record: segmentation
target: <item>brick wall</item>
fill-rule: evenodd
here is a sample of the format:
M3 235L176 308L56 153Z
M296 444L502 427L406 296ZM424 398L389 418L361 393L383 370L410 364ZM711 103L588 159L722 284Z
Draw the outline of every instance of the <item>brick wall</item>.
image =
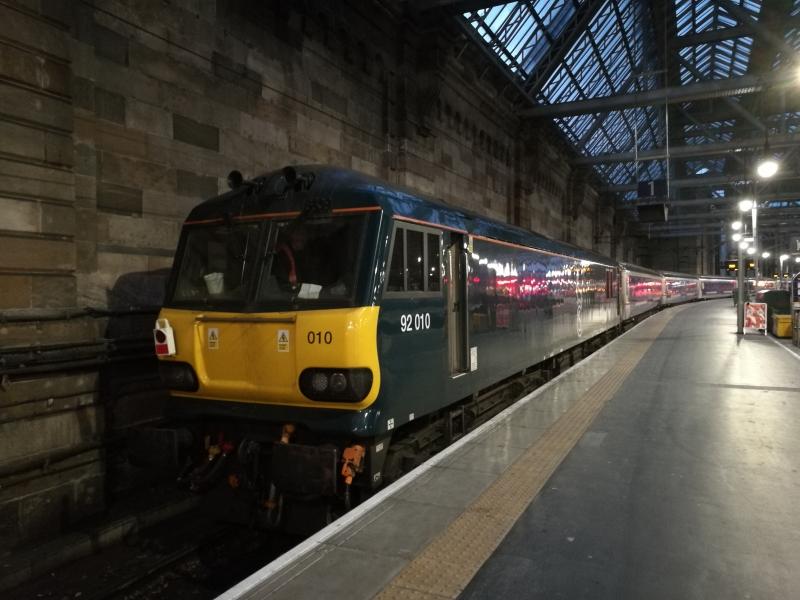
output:
M604 208L588 176L570 169L567 150L551 126L519 123L504 79L475 47L466 46L453 26L417 22L398 16L401 3L377 2L136 1L111 0L92 6L60 0L10 0L0 5L5 34L0 40L0 309L20 319L0 324L0 350L22 352L53 345L73 351L100 346L94 364L42 373L11 373L0 388L0 538L22 541L55 531L100 508L122 483L109 483L108 443L131 425L158 418L160 396L153 389L153 360L131 351L130 363L106 361L122 344L147 338L152 315L126 315L131 308L159 304L183 218L198 201L224 190L225 176L235 168L250 176L291 163L317 162L354 168L461 206L590 248L610 252L613 215ZM56 310L89 307L112 311L104 314L62 313ZM51 311L25 317L20 310Z

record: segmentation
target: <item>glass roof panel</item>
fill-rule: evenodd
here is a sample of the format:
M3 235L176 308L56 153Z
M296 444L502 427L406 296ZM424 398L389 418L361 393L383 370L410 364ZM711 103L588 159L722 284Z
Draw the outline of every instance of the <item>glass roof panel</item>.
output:
M743 36L712 43L687 46L680 49L679 55L682 60L681 67L681 83L685 84L710 79L723 79L746 74L753 43L753 37Z
M504 63L514 72L523 78L529 74L552 45L552 41L561 35L575 13L576 7L584 0L533 0L513 2L465 13L464 17Z
M548 78L539 89L532 89L533 76L526 89L531 89L531 99L541 104L556 104L653 89L663 85L663 41L656 40L651 3L632 0L589 0L529 0L506 3L465 13L465 25L479 35L496 56L522 84L535 72L540 76L545 60L568 32L573 41L558 64L547 70ZM685 40L675 51L679 61L679 80L682 85L707 80L719 80L743 75L748 72L754 41L752 35L739 35L743 30L738 20L716 0L672 0L678 37L712 34ZM579 153L588 156L657 148L665 146L664 107L649 106L639 108L555 118L555 122ZM595 171L610 182L623 183L639 178L665 177L666 162L650 160L639 163L598 164ZM739 128L735 120L683 127L684 139L679 143L696 144L731 140ZM724 171L725 158L692 162L689 171L713 174ZM758 19L764 0L728 0ZM771 125L777 131L792 132L800 129L800 119L792 115ZM584 10L593 10L588 27L574 35L570 27ZM786 32L788 41L800 49L800 27ZM800 0L793 0L792 14L800 15ZM692 103L684 103L678 110L693 111Z
M728 28L736 26L739 22L714 0L674 0L677 30L677 36L683 36ZM733 4L738 5L757 17L761 7L761 0L731 0Z
M606 96L634 90L650 89L658 84L653 76L638 77L638 73L645 70L645 60L643 27L650 27L642 17L640 3L630 0L609 0L600 7L590 24L567 53L563 62L544 85L538 97L543 104L552 104ZM654 147L663 136L654 132L659 120L650 118L656 113L645 108L611 112L591 119L578 140L573 140L581 153L588 155L630 151L637 140L640 148ZM630 163L596 167L597 171L609 181L617 183L628 181L635 176L635 168ZM555 119L564 132L570 119Z
M800 112L789 112L784 114L770 116L767 120L768 127L771 135L784 133L793 134L800 131Z
M725 158L719 158L715 159L706 159L685 161L687 174L692 175L704 175L709 174L718 175L723 173L725 162Z

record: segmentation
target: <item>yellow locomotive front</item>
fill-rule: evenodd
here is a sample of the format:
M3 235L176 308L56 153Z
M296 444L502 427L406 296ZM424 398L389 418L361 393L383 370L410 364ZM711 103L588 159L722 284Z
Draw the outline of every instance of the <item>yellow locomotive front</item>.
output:
M359 295L361 251L374 207L367 208L334 210L324 216L304 216L298 213L267 213L187 222L178 251L166 307L161 311L155 332L163 379L174 396L216 402L236 402L256 404L359 410L368 407L378 395L379 373L376 345L378 307L365 305Z
M375 344L378 312L377 306L320 310L242 313L168 308L161 311L157 330L174 339L175 353L162 353L162 375L173 396L217 401L319 408L322 401L326 407L356 410L366 408L375 400L379 386L379 370Z
M176 444L149 444L151 448L175 448L174 464L187 463L180 479L197 491L212 489L255 500L233 504L255 508L257 521L276 527L282 520L283 498L305 499L325 497L349 505L351 483L360 476L365 486L376 486L380 480L365 473L365 465L378 465L367 450L376 419L380 380L377 340L379 309L374 299L376 274L373 267L382 213L375 203L353 203L332 207L307 194L251 194L241 191L200 204L184 225L166 295L153 335L162 378L170 393L170 424L153 434L184 442L182 451ZM299 204L303 210L286 210Z

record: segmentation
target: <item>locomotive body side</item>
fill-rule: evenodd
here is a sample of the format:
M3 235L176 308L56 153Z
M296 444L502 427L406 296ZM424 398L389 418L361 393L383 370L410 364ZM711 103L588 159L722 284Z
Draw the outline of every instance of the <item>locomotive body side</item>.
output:
M385 432L461 400L619 324L619 290L616 266L600 257L477 217L466 219L444 207L427 212L402 210L394 213L394 231L387 252L385 287L381 302L379 339ZM431 274L442 273L431 287Z

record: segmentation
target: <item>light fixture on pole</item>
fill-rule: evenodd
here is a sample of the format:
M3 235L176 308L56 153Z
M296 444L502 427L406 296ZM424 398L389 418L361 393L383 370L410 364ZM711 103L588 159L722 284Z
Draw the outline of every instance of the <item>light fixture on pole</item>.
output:
M745 250L749 247L749 243L747 241L741 240L743 241L740 241L738 246L740 250Z
M767 251L763 251L761 255L762 258L765 259L769 258L771 255L771 253Z
M757 249L753 246L749 246L747 249L747 253L750 255L751 255L755 254L756 250Z
M731 223L731 227L734 231L738 231L741 230L742 226L742 222L740 221L735 221Z
M764 157L759 163L757 167L757 172L760 178L767 179L773 177L777 172L779 167L777 162L774 158L768 157Z
M765 144L763 152L757 164L756 170L759 177L763 179L768 179L772 177L777 173L779 166L775 158L770 151L768 139L768 130L765 129Z
M746 212L752 210L754 204L753 200L749 199L744 199L738 202L738 207L741 212Z
M742 234L738 232L732 234L731 238L734 242L738 242L742 240Z

